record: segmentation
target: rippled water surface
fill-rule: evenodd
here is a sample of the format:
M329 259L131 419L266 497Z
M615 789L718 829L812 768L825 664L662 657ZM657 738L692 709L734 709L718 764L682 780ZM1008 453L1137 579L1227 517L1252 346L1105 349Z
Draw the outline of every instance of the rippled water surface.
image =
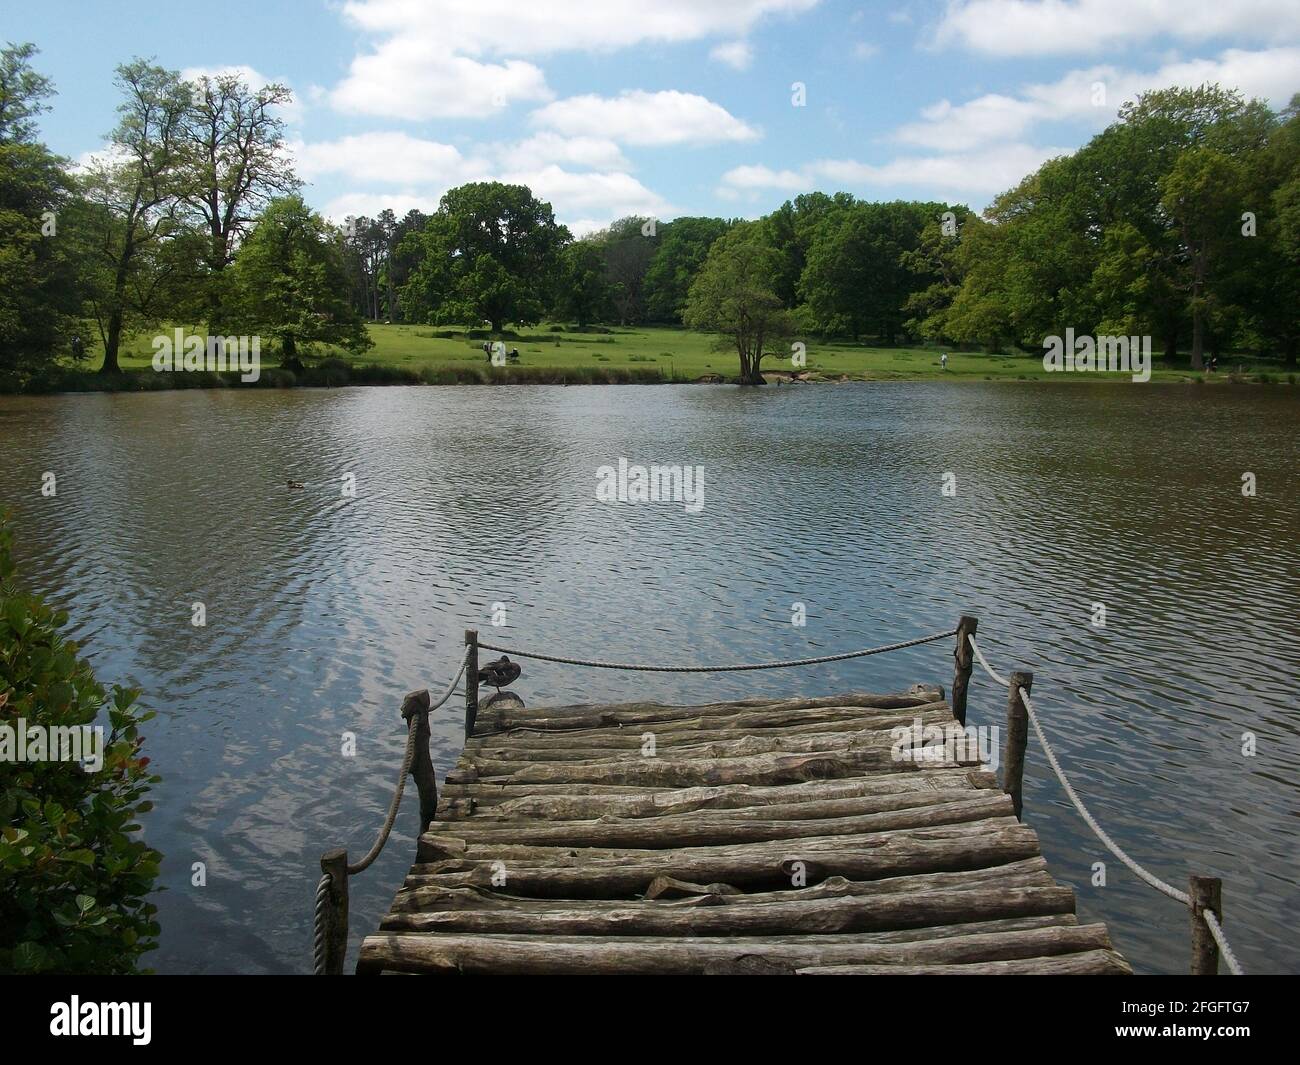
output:
M1299 971L1300 726L1295 687L1300 668L1300 405L1292 388L891 383L739 390L728 387L535 387L218 391L0 399L0 501L14 509L24 578L68 608L102 681L136 684L159 715L149 726L148 750L163 778L147 833L163 852L162 945L151 961L159 971L303 971L309 967L310 912L320 853L331 846L368 849L388 804L405 737L397 709L406 690L445 685L467 626L514 645L628 660L742 661L818 655L940 630L971 612L995 667L1032 669L1036 705L1081 793L1121 845L1175 885L1195 871L1224 877L1227 928L1248 970ZM1031 739L1024 804L1056 876L1077 888L1081 916L1102 920L1139 971L1184 971L1188 957L1187 914L1110 861L1107 887L1092 886L1092 864L1108 857L1072 811ZM531 704L644 698L698 702L727 696L899 689L919 680L952 681L947 641L868 659L802 670L695 677L596 672L529 663L517 688ZM595 501L596 467L617 461L704 466L706 505L697 515L673 505L608 506ZM352 941L375 927L412 859L415 802L406 803L383 857L352 885ZM434 726L435 759L442 774L460 750L460 711L449 703ZM971 724L1001 722L1005 695L980 675L971 688ZM42 472L57 474L57 497L39 495ZM191 887L192 862L207 863L207 887ZM490 629L493 603L506 604L506 628ZM791 626L792 603L806 604L807 627ZM206 604L207 628L189 624L196 601ZM356 757L340 756L344 732L357 735ZM1256 474L1258 496L1242 497L1244 471ZM356 474L356 498L342 497L341 476ZM1106 627L1088 624L1096 602L1106 604ZM956 498L940 494L945 471L956 475ZM1242 756L1244 732L1256 734L1258 754Z

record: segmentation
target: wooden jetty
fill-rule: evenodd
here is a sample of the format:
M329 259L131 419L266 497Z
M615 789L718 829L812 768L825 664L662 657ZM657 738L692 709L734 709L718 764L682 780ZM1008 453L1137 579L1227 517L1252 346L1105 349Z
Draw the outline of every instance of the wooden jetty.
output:
M933 741L933 726L954 730L964 722L969 655L960 629L952 707L936 686L883 695L852 693L814 698L746 699L691 706L639 703L528 708L508 694L477 707L477 653L467 678L468 734L463 754L437 795L427 748L427 692L415 705L413 776L421 790L422 830L415 862L379 929L361 943L357 973L574 974L1124 974L1132 971L1101 925L1078 922L1073 891L1051 877L1034 831L1018 819L1024 731L1005 765L1009 778L1002 788L976 752ZM337 924L324 932L341 967ZM346 855L332 851L337 868L346 868Z

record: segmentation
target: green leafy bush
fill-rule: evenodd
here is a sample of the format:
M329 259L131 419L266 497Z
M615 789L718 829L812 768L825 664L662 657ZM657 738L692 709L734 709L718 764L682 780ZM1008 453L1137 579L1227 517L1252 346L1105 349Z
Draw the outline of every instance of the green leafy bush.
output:
M160 855L140 840L138 818L152 807L144 796L159 778L148 773L148 758L141 756L139 726L153 716L135 705L138 692L114 686L110 699L75 644L59 635L68 617L15 587L10 532L0 514L0 729L11 729L8 757L0 759L0 972L128 973L136 971L141 955L157 946L156 907L147 900L158 874ZM102 765L89 772L77 761L24 761L14 741L22 718L25 729L92 726L102 714L105 718Z

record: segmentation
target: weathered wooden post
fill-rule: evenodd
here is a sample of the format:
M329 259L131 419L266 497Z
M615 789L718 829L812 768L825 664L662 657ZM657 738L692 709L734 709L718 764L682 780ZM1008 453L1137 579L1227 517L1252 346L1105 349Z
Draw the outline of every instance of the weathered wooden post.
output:
M348 890L347 853L344 848L329 850L321 858L321 870L330 876L324 915L324 975L342 975L348 940L348 925L349 895Z
M973 654L968 638L976 632L978 621L975 617L961 616L956 635L956 645L954 650L955 670L951 694L951 708L956 721L965 726L967 710L967 691L974 661Z
M466 712L465 717L465 735L467 739L473 734L478 708L478 645L477 630L467 629L465 633L465 642L468 648L468 659L465 675Z
M1027 694L1032 690L1033 673L1025 672L1012 672L1009 679L1009 687L1004 762L1003 790L1012 797L1015 815L1021 820L1024 764L1028 735L1028 712L1019 691L1023 687Z
M436 817L437 791L436 775L431 758L430 745L431 732L428 719L430 707L430 696L427 689L408 693L404 700L401 713L410 729L412 716L416 718L415 749L410 771L418 790L420 806L420 833L424 832Z
M1222 882L1220 878L1192 875L1189 879L1190 911L1192 952L1191 975L1217 975L1219 964L1219 948L1205 919L1206 911L1212 912L1221 924L1222 920L1222 901L1221 894Z

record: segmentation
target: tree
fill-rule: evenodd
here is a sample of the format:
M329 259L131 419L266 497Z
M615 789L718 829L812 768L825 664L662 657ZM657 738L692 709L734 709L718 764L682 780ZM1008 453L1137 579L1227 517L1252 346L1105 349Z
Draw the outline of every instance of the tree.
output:
M491 182L465 184L446 193L422 233L409 236L403 244L403 252L418 255L420 260L401 292L401 301L409 316L436 323L489 322L494 332L501 332L507 322L532 323L539 321L550 303L560 248L568 241L568 231L555 221L551 205L535 198L527 187Z
M49 80L31 69L30 62L36 47L26 44L0 49L0 383L18 389L48 369L74 326L78 303L74 256L68 255L67 226L59 229L71 187L62 169L62 161L35 139L35 117L45 109L44 99L54 92Z
M174 209L179 193L179 135L190 97L178 75L138 59L117 68L117 81L126 98L118 109L121 119L111 136L113 151L90 166L84 188L102 218L98 244L102 257L103 278L98 297L105 357L101 373L119 373L119 345L130 315L141 308L132 300L133 280L139 276L142 264L158 250L158 245L181 228Z
M619 323L624 325L643 322L646 312L645 284L647 272L659 246L658 226L650 219L640 216L630 216L612 223L610 227L594 238L604 243L604 254L612 301Z
M1097 234L1097 252L1108 238L1113 253L1117 240L1131 257L1117 261L1108 255L1093 259L1097 273L1093 298L1103 321L1127 321L1134 332L1150 332L1161 338L1166 359L1176 358L1180 341L1194 331L1193 306L1199 308L1203 332L1212 306L1189 299L1188 266L1191 260L1182 225L1171 218L1163 201L1164 183L1184 153L1199 147L1208 147L1251 168L1277 121L1265 104L1214 84L1190 88L1175 88L1146 93L1120 108L1119 119L1071 158L1072 195L1080 209L1072 222L1076 232ZM1220 287L1212 313L1222 319L1229 310L1224 301L1226 290ZM1107 305L1107 293L1120 295L1129 308L1122 312Z
M604 250L596 240L588 239L570 243L561 251L554 314L562 320L573 320L582 328L593 322L607 320L613 312L610 284L607 278Z
M779 262L774 286L785 307L794 308L799 300L798 287L806 266L807 255L818 227L826 220L848 209L858 202L850 193L840 192L830 195L820 191L798 195L793 201L788 201L760 221L765 241L778 252Z
M233 265L235 306L243 333L275 337L280 349L282 365L292 368L300 365L300 344L331 343L358 354L372 346L363 318L351 304L336 232L296 194L272 201L255 225Z
M396 302L395 290L391 274L393 252L398 226L394 211L386 208L380 214L377 224L383 239L382 279L384 286L384 317L390 321L396 317Z
M343 233L344 266L351 285L353 304L364 317L376 322L380 316L380 282L389 240L382 221L362 216L348 218Z
M0 50L0 141L7 143L34 143L36 135L35 118L49 109L44 101L56 92L49 78L36 72L29 62L39 51L33 43L19 45L10 44Z
M202 76L186 86L190 99L177 132L178 161L184 169L183 184L177 189L187 207L195 213L210 238L203 261L207 272L205 300L206 316L212 331L221 331L222 278L251 222L272 198L296 191L302 184L294 175L285 147L282 108L292 102L292 92L281 84L269 84L255 90L237 73Z
M955 341L981 343L996 349L1011 341L1028 349L1039 348L1045 336L1061 333L1067 326L1088 334L1099 319L1089 282L1097 261L1100 232L1089 224L1081 207L1076 176L1067 157L1049 161L1013 189L998 196L985 212L986 225L966 228L958 253L959 266L965 271L962 286L945 317L945 327Z
M712 244L728 230L730 224L721 218L681 217L659 227L660 241L644 277L645 309L646 317L652 321L681 322L690 286L706 259Z
M902 325L904 307L911 292L920 284L915 270L908 266L904 256L918 249L926 222L940 217L944 205L896 201L889 203L857 203L829 213L816 225L806 255L806 263L797 289L806 302L812 320L824 332L847 332L855 338L868 331L893 344Z
M952 205L926 223L919 236L918 246L902 255L901 264L915 276L918 287L913 287L902 308L909 316L903 327L915 335L931 340L948 340L952 337L947 325L947 315L960 290L966 269L961 255L962 243L968 231L979 227L983 223L965 205Z
M4 870L0 904L0 973L120 974L134 972L142 954L155 947L159 929L150 897L162 857L139 837L137 818L148 811L147 790L160 779L149 772L139 727L154 715L139 710L136 691L114 688L110 696L96 680L77 644L64 637L68 616L16 587L10 532L0 514L0 721L12 737L22 720L29 739L39 731L48 744L46 757L32 758L6 751L0 776L0 869ZM64 757L62 737L81 739L98 722L103 729L103 748L98 755L79 744L67 753L89 756L82 764Z
M430 217L417 209L412 209L396 223L391 237L389 257L386 264L385 275L391 294L390 315L396 320L406 320L406 314L398 294L408 282L419 260L417 255L412 253L411 245L406 242L409 235L423 231Z
M66 237L70 252L78 256L78 284L84 312L94 321L106 354L104 373L118 373L118 352L122 338L158 325L162 320L172 317L178 307L195 307L199 304L205 248L202 234L188 228L163 204L149 211L135 210L139 171L132 163L109 159L96 160L75 180L78 194L64 211Z
M766 242L757 224L747 223L735 227L713 245L707 259L690 288L684 319L688 327L720 334L719 346L734 346L739 357L741 384L763 384L761 361L769 348L787 340L793 328L790 314L774 290L781 266L780 255Z
M1191 367L1202 370L1207 318L1215 309L1222 263L1237 248L1241 248L1240 218L1247 173L1242 166L1224 152L1202 145L1187 150L1178 157L1171 170L1161 181L1161 204L1179 234L1181 246L1178 261L1182 278L1181 287L1187 294L1192 326Z
M1263 348L1281 349L1286 366L1295 367L1300 349L1300 304L1294 296L1300 291L1300 92L1291 99L1272 135L1261 166L1255 167L1251 201L1265 205L1258 216L1257 254L1247 277L1243 303L1250 308L1251 324Z

